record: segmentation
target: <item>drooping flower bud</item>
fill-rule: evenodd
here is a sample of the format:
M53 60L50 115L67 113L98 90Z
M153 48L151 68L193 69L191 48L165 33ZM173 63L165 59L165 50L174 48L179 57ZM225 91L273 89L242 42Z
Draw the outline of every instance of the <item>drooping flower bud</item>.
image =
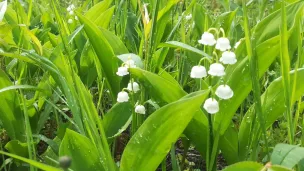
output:
M220 85L216 90L215 94L219 97L219 98L227 100L228 99L232 98L234 94L231 88L227 85Z
M231 49L230 43L229 39L228 39L224 37L220 38L217 40L216 46L215 48L221 51L225 51Z
M141 114L145 114L146 110L144 106L142 105L137 105L135 108L135 112Z
M115 73L119 76L124 76L129 74L128 69L128 67L124 66L120 67L119 67L117 72Z
M133 89L134 93L138 92L140 89L139 84L137 82L133 82ZM127 89L130 91L132 91L132 86L131 82L129 83L128 84Z
M62 169L66 170L71 166L71 162L72 162L71 158L67 156L63 156L59 158L59 164Z
M120 93L119 91L117 98L117 102L121 103L124 102L128 102L129 100L129 96L127 92L123 91L121 91Z
M70 10L72 11L69 11L70 16L71 15L74 15L74 11Z
M209 74L213 76L224 76L225 74L225 69L223 65L219 63L213 63L212 65L211 63L208 73Z
M235 64L237 61L236 56L234 52L226 51L224 52L223 53L221 59L220 57L220 62L222 62L224 64Z
M205 110L210 114L214 114L218 112L219 110L219 106L218 102L214 99L212 98L210 98L206 100L203 107L204 107Z
M207 76L206 68L203 66L198 66L200 65L192 67L190 77L193 78L202 78Z
M202 36L201 35L201 40L198 41L199 43L205 45L212 46L216 44L216 39L215 41L214 35L208 32L204 32Z

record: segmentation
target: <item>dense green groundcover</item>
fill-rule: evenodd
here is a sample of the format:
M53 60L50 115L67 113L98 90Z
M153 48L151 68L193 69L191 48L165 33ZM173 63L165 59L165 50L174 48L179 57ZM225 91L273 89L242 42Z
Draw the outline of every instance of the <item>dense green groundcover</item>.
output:
M304 50L303 46L304 18L304 1L300 0L68 0L0 0L0 170L8 171L43 170L54 171L58 170L75 171L172 171L213 171L217 170L232 171L304 171Z

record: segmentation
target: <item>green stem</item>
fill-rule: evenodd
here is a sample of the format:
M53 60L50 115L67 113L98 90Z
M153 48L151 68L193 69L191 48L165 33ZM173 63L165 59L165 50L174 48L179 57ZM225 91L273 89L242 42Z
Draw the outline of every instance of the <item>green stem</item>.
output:
M130 91L131 97L132 113L132 117L131 132L133 136L137 130L137 124L138 126L137 118L137 114L135 112L135 108L134 93L133 84L134 82L132 78L132 76L130 73L131 83L132 91Z
M166 157L165 157L162 163L161 168L162 166L162 171L166 171Z
M208 171L212 171L213 169L212 155L213 145L213 126L212 121L211 114L207 114L208 122L208 129L209 127L208 135L207 150L207 169Z

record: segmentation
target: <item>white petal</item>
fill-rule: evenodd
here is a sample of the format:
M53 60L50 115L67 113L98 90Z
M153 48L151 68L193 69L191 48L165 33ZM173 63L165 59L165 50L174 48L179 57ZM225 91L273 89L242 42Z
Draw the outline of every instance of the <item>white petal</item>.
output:
M119 76L124 76L129 74L128 69L127 67L123 66L124 67L119 67L117 72L115 73Z
M194 66L191 70L191 72L190 77L193 78L202 78L207 76L206 68L203 66Z
M213 34L212 34L208 32L204 32L202 36L201 35L201 40L198 41L199 43L204 45L213 46L216 42L216 41Z
M212 65L211 63L208 73L209 74L213 76L224 76L225 74L225 69L223 65L219 63L213 63Z
M223 53L221 59L220 57L220 62L222 62L224 64L235 64L237 62L235 53L233 52L226 51L224 52Z
M213 114L217 113L219 110L219 106L218 102L214 99L212 98L210 98L206 100L203 107L204 107L204 108L208 113Z
M128 83L127 89L130 91L134 90L135 93L139 91L140 90L139 85L138 83L134 82L133 83L133 90L132 88L132 84L130 83Z
M223 38L219 38L217 41L216 45L216 49L220 50L221 51L225 51L231 49L230 43L229 39L222 37Z
M227 85L220 85L216 90L215 94L220 98L222 99L226 99L224 100L232 98L234 94L231 88Z
M135 108L135 112L141 114L145 114L146 110L144 106L142 105L137 105Z
M129 96L127 92L121 91L123 92L119 92L117 98L117 102L121 103L124 102L128 102L129 98Z

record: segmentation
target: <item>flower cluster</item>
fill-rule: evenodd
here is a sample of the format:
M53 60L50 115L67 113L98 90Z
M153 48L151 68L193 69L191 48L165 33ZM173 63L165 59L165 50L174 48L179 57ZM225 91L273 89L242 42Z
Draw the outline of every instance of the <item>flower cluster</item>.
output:
M128 93L126 92L138 93L136 92L140 91L140 87L138 83L133 81L132 81L128 83L127 88L125 88L120 92L118 93L117 98L117 102L119 103L128 102L130 98ZM121 67L119 67L117 72L115 73L119 76L124 76L129 74L128 68L136 68L136 66L135 61L130 58L128 60L123 63ZM136 104L135 107L135 113L141 114L145 114L146 111L144 106Z
M224 31L221 28L220 31L223 32L223 37L219 37L219 31L212 29L217 31L217 40L212 33L208 32L204 32L201 37L201 39L197 42L206 46L215 46L213 54L214 54L216 58L214 63L211 63L215 60L206 57L202 59L197 66L193 66L191 70L190 77L192 78L201 79L208 76L208 75L216 77L221 77L225 75L225 69L224 65L234 65L237 61L235 52L230 51L231 47L229 39L225 37ZM232 89L228 85L224 84L218 86L214 94L221 99L226 100L232 98L234 93ZM210 98L205 101L203 106L206 111L211 114L216 114L219 110L219 105L218 101L214 98ZM203 59L207 59L211 64L210 64L208 72L205 66L200 66ZM218 55L218 51L221 55L220 59L218 59ZM240 43L238 42L235 46L236 49Z
M72 4L68 6L67 11L69 15L68 23L71 24L74 22L74 18L76 20L78 20L78 18L79 17L75 16L74 11L75 7L74 4Z

